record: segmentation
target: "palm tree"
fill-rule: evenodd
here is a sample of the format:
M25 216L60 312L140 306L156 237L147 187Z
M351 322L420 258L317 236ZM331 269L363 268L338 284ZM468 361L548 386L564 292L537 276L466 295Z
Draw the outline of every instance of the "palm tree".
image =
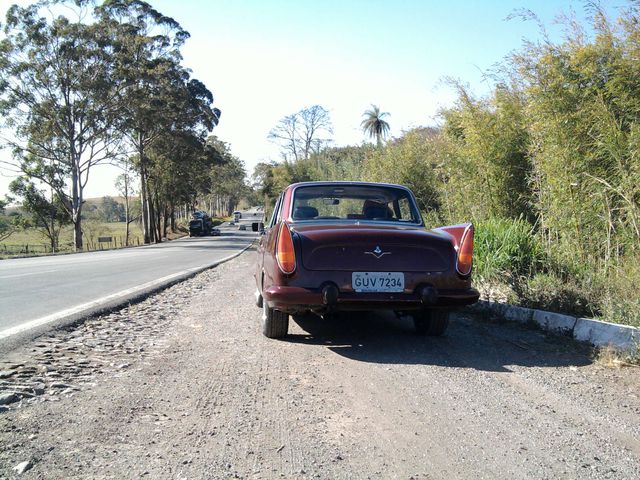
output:
M383 119L390 114L387 112L380 112L380 108L375 105L371 105L371 109L365 111L363 115L364 119L361 123L361 127L364 133L368 135L371 138L376 138L378 147L382 146L382 140L388 136L390 129L389 123Z

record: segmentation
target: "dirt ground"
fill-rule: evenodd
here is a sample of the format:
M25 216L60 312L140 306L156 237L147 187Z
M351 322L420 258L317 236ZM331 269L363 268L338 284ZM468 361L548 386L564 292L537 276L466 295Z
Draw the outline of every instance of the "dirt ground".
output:
M253 305L252 250L236 259L112 316L90 320L73 332L59 332L4 359L4 392L22 383L26 395L0 415L0 478L221 479L236 478L401 479L640 478L640 368L609 369L592 362L589 351L565 339L546 336L540 332L458 313L444 338L416 337L408 320L398 320L391 315L360 315L338 321L307 317L291 321L289 338L269 341L260 333L260 310ZM30 462L23 475L13 469L22 462Z

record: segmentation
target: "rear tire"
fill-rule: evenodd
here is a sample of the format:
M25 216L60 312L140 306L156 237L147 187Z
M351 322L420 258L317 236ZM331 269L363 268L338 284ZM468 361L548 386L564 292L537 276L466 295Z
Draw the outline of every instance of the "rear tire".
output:
M420 312L413 315L414 326L417 334L431 336L439 336L443 335L448 327L450 312L446 310L434 309Z
M264 304L263 303L264 301L262 296L259 290L256 288L255 296L256 300L256 306L260 308L263 308Z
M268 307L267 303L263 299L263 334L269 338L281 338L286 336L288 332L289 316L287 313Z

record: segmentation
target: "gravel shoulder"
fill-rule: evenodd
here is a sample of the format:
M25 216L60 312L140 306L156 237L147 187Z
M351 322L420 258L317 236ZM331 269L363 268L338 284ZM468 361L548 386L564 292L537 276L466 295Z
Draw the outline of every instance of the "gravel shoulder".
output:
M260 334L260 310L253 305L253 250L239 257L123 310L89 320L71 331L56 331L0 360L0 402L5 399L0 416L0 478L157 478L220 479L232 478L409 479L640 478L640 369L609 369L592 362L589 351L569 341L510 324L497 323L458 313L444 338L415 337L408 322L389 315L354 315L341 321L304 317L291 322L289 338L277 342ZM30 462L23 475L13 469L22 462Z

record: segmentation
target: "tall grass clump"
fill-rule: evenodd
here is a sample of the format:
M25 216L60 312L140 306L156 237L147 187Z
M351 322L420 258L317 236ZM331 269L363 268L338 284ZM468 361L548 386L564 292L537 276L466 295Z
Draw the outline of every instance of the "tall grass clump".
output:
M475 223L474 252L474 275L480 282L497 283L507 283L511 286L515 286L521 283L521 278L530 276L537 272L544 263L545 259L544 251L538 239L533 233L530 225L527 221L520 219L489 218Z

